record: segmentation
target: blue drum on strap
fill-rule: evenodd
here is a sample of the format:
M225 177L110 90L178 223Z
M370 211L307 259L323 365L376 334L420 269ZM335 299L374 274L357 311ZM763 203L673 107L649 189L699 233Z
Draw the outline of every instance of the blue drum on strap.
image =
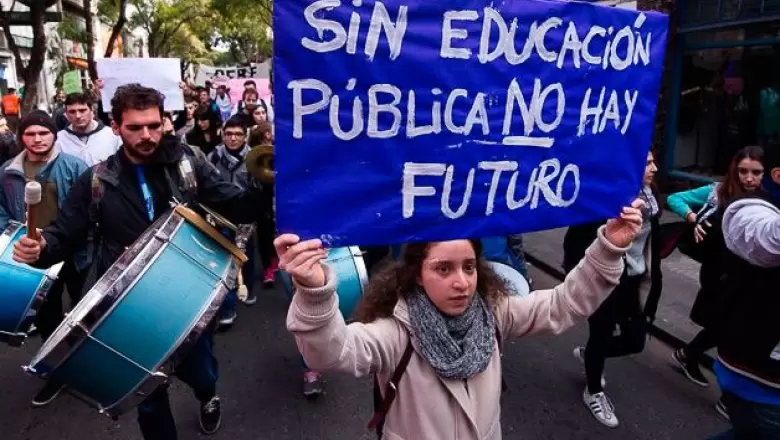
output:
M363 295L368 284L368 273L362 256L362 252L357 246L352 247L336 248L328 250L327 263L333 268L337 275L338 280L337 293L339 301L339 308L345 320L349 320ZM276 274L277 281L282 285L288 297L293 298L293 287L290 275L280 269Z
M12 221L0 237L0 340L14 346L18 346L23 343L39 309L61 269L62 263L53 266L47 270L41 270L14 261L12 257L14 244L27 233L26 226Z
M505 264L493 261L488 261L487 263L493 270L497 274L505 280L511 292L516 296L520 296L522 297L527 296L531 293L529 284L522 274L510 266Z
M71 393L99 409L101 413L115 417L135 407L159 386L167 382L168 377L213 319L234 281L239 268L246 260L246 256L194 212L180 205L159 219L119 258L90 290L45 343L25 371L44 378L52 378L65 384Z

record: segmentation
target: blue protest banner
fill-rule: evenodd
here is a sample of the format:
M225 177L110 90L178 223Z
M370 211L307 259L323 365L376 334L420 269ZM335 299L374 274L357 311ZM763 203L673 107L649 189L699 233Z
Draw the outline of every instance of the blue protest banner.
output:
M380 244L501 235L552 228L612 217L638 194L652 136L669 22L664 14L602 7L586 3L533 0L494 1L486 0L278 0L274 2L274 92L276 104L276 197L278 230L324 239L328 245Z

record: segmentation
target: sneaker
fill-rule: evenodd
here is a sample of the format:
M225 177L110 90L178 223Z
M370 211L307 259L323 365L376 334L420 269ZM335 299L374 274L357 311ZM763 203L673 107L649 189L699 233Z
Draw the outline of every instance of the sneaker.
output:
M65 387L61 383L49 381L34 397L31 402L33 407L43 407L54 401Z
M728 413L728 410L726 406L723 402L722 399L719 399L715 406L716 411L724 418L728 421L730 421L730 417Z
M673 358L688 379L695 384L705 388L709 386L709 383L707 379L700 370L698 363L690 361L683 348L674 351Z
M219 326L232 326L234 323L237 317L237 313L238 312L234 311L228 314L221 317L220 318L218 322Z
M265 288L273 288L275 279L274 278L274 269L271 267L265 269L264 274L264 279L263 284Z
M614 407L609 399L603 391L595 394L590 394L587 388L583 391L583 401L597 420L604 425L611 428L614 428L618 426L619 422L614 412Z
M315 398L320 395L324 392L324 382L321 375L317 372L309 370L304 373L304 377L303 394L308 398Z
M200 407L199 422L202 433L209 435L216 433L219 429L221 424L221 406L219 398L215 396L205 403L201 403Z
M584 364L585 360L585 347L576 347L573 352L574 357L578 359L580 362ZM603 389L606 385L606 380L604 375L602 373L601 382L600 380L601 386Z
M254 305L257 301L257 297L255 294L251 293L249 293L247 297L243 301L244 304L247 305Z

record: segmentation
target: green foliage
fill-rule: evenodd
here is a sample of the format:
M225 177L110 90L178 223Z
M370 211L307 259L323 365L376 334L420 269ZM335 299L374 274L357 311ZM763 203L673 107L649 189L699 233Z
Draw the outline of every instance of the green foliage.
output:
M209 59L213 56L208 45L203 41L209 41L215 15L211 9L209 0L130 0L136 11L128 18L128 28L142 28L148 35L149 53L151 57L178 57L187 62L201 62Z
M255 61L270 57L272 52L272 39L269 33L272 23L272 0L211 0L213 9L219 14L220 20L216 22L216 42L228 45L232 57L239 63Z

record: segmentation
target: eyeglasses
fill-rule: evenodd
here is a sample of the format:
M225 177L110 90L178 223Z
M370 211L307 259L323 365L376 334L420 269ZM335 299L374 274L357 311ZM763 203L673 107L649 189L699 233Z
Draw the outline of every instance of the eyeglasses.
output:
M764 169L752 169L740 167L738 169L738 173L743 176L745 176L749 174L751 174L755 177L759 177L760 176L764 173Z
M234 138L238 138L245 137L245 133L241 132L226 132L225 131L224 136L229 138L233 137Z

